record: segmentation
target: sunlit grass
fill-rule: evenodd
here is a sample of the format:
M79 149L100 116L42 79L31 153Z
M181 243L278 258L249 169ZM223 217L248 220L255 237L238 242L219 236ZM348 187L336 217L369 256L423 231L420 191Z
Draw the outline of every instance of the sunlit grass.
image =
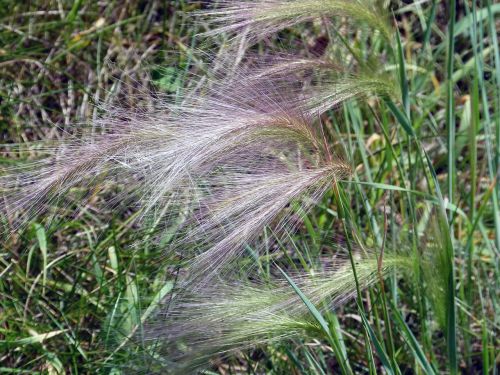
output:
M384 13L377 1L293 1L221 2L219 10L206 12L196 3L177 1L97 5L90 1L13 3L0 22L0 127L2 135L1 173L51 154L54 145L67 144L75 167L65 174L45 173L53 184L19 206L42 214L20 227L12 212L1 213L3 244L0 259L0 371L8 373L126 373L207 368L216 373L381 373L477 372L492 373L498 365L498 297L500 230L497 175L500 162L500 58L496 22L500 8L491 2L458 4L456 22L448 22L454 13L438 1L410 4ZM189 102L189 121L220 124L221 118L208 116L226 105L228 126L267 110L258 122L264 129L221 133L215 142L201 125L187 129L171 156L172 166L182 158L190 161L190 172L201 166L213 174L202 184L203 173L189 173L201 187L194 196L179 182L177 196L168 196L168 173L148 166L168 159L161 151L172 146L159 140L152 148L149 140L159 136L164 115L157 111L153 132L146 121L129 133L114 130L113 145L89 142L85 149L76 141L83 133L93 140L119 122L139 119L146 111L127 117L130 108L153 109L158 98L143 94L153 87L170 95L169 107L180 111ZM198 269L190 262L219 241L234 255L211 265L209 256L198 258ZM327 166L338 168L312 193L305 174ZM200 150L218 152L216 160L238 154L238 163L212 169ZM189 208L188 201L213 208L210 224L196 230L196 220L206 220L205 211ZM146 180L146 200L125 198L138 182ZM203 18L191 23L187 12L209 15L219 28L211 32ZM137 165L141 163L140 173L110 174L111 161L124 170ZM213 90L228 90L200 107L195 92L211 97ZM257 164L268 173L261 181L246 176ZM284 162L286 176L274 180L276 161ZM196 48L206 48L221 60L206 61ZM13 179L1 180L0 191L9 197ZM90 195L82 184L83 171L94 185ZM223 71L224 83L206 91L205 81L218 82ZM111 108L119 109L100 123L94 120ZM98 171L90 161L97 154L104 161ZM200 199L214 186L221 187L211 199ZM223 270L218 278L202 277L212 269ZM246 147L254 142L262 146L250 152ZM276 104L281 100L293 100L288 107ZM33 177L40 171L39 164L32 164ZM247 62L243 56L246 48L252 49ZM258 217L265 202L268 214ZM241 96L240 86L252 87ZM63 195L56 188L68 183ZM39 144L51 139L50 149ZM147 66L148 61L169 69ZM228 47L231 58L221 58ZM267 152L274 146L284 153Z

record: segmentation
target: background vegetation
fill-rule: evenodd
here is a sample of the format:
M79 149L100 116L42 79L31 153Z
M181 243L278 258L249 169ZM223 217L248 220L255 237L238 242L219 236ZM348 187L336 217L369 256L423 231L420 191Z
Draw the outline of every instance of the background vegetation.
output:
M416 212L436 203L435 184L445 197L452 244L436 242L438 246L453 246L455 292L446 303L456 306L456 324L443 330L428 305L429 288L396 275L358 296L362 309L353 301L324 317L328 323L320 333L234 353L230 358L214 359L211 371L221 373L325 374L341 371L334 350L345 351L356 374L381 371L401 373L455 372L453 353L459 370L465 373L496 373L500 361L498 300L500 233L497 174L500 161L500 56L498 42L500 6L488 0L475 2L390 2L401 38L400 61L387 61L387 71L401 69L401 108L406 117L397 117L384 100L353 100L321 117L326 129L355 167L354 184L342 183L343 213L331 192L304 220L293 241L310 258L335 252L327 240L345 233L341 241L349 243L349 235L369 246L379 246L382 232L395 241L397 228L409 231L425 221ZM14 233L7 217L1 217L4 234L0 256L0 373L120 373L134 355L123 344L151 314L156 302L172 290L181 260L145 237L151 223L133 221L139 213L125 203L109 210L102 207L115 192L111 187L82 204L75 193L64 210L55 208L46 216L58 225L49 225L40 218ZM203 21L194 23L187 13L204 7L199 1L85 1L18 1L0 0L0 163L3 167L21 164L39 153L39 141L56 139L78 131L78 124L88 124L100 114L94 103L118 104L127 107L137 106L141 90L152 88L174 95L182 92L188 74L207 71L207 63L194 51L222 49L227 40L222 35L209 42L194 35L207 30ZM369 30L351 30L340 18L335 24L338 34L329 34L321 22L303 24L258 43L257 54L273 49L298 51L306 57L320 56L329 49L339 57L347 53L340 40L365 52ZM263 270L273 261L294 265L285 252L277 259L258 259ZM410 119L414 136L409 136L405 121ZM338 217L349 218L347 232ZM448 333L456 329L455 340Z

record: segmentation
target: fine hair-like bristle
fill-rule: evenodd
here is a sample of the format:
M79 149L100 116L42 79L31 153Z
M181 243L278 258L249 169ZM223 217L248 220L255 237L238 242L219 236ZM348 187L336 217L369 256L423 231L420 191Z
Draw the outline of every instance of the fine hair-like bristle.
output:
M218 8L200 12L201 15L207 16L214 27L204 35L211 36L222 33L240 33L248 36L252 43L285 28L293 26L299 23L325 17L345 17L351 22L367 25L374 30L378 30L386 39L390 40L390 29L388 22L388 17L382 6L380 1L372 0L261 0L255 1L241 0L224 0L218 2ZM243 34L243 30L248 31Z
M204 265L200 272L205 274L210 264L218 268L243 249L244 245L254 240L266 225L273 224L278 233L290 223L292 203L302 205L304 210L320 198L333 181L350 175L350 165L332 154L315 115L296 105L302 100L292 91L285 96L263 81L246 81L232 87L228 82L234 82L234 72L230 81L217 82L203 93L189 93L180 104L172 104L158 97L156 109L132 110L109 110L93 125L99 130L88 136L68 140L53 148L46 148L49 157L28 165L26 170L1 177L8 197L3 205L4 211L36 214L42 212L44 206L59 201L64 203L64 195L77 186L94 190L105 179L124 187L115 200L135 200L142 208L143 215L151 214L158 209L168 205L168 210L161 219L166 225L181 215L185 218L173 247L182 250L195 243L199 253L194 263Z
M141 336L135 339L147 346L154 345L164 353L162 365L172 373L188 373L206 365L208 359L216 354L225 355L233 351L257 346L257 345L289 339L299 335L316 334L321 330L317 322L310 315L308 309L283 276L273 268L271 279L261 279L255 275L252 280L235 277L219 277L199 290L183 289L171 300L161 308L161 312L142 329ZM339 248L335 260L324 259L318 263L323 267L309 271L291 272L290 277L293 281L315 306L322 306L322 309L335 309L356 295L356 285L346 251ZM356 257L357 271L359 287L364 289L396 269L404 271L412 270L414 260L411 251L387 251L382 266L380 266L377 253L372 250L362 249Z

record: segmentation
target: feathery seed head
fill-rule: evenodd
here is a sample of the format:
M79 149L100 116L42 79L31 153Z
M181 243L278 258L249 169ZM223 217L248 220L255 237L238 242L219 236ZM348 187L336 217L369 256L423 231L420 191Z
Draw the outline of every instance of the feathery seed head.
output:
M162 217L155 218L167 226L183 217L172 249L181 251L187 260L196 254L195 265L191 269L192 273L212 276L232 258L244 251L245 245L256 240L265 226L272 225L278 233L294 223L292 204L300 204L305 211L324 194L333 180L348 177L351 166L332 155L319 127L314 121L315 116L296 106L298 100L288 99L296 93L280 94L262 81L241 83L243 87L232 86L225 80L207 88L202 96L190 92L178 106L158 99L157 109L110 111L94 125L101 130L91 135L63 142L57 147L48 150L53 155L31 165L30 170L4 176L8 199L2 208L8 211L39 213L47 204L59 201L74 187L98 188L104 179L112 181L123 188L112 203L133 198L142 207L143 215L161 213Z
M249 30L251 42L256 41L285 28L290 27L302 22L324 17L343 16L352 21L369 26L374 30L378 30L385 39L390 40L391 33L388 24L388 17L380 5L380 1L366 0L262 0L253 1L241 0L225 0L218 2L219 8L200 12L200 14L209 16L212 23L217 27L204 35L215 35L221 33L233 33L240 32L244 29Z
M257 279L247 280L236 277L219 277L199 290L181 288L178 294L162 309L160 314L140 331L145 335L136 339L149 345L160 345L164 355L164 365L173 373L183 373L205 367L209 359L217 354L225 355L233 351L255 346L261 344L288 339L298 335L313 334L316 338L321 329L312 318L307 308L282 275L272 270L271 280ZM289 275L312 303L325 309L334 309L355 296L356 287L349 261L344 251L337 254L335 264L324 258L323 266L310 272L295 272ZM396 269L410 270L413 262L412 255L408 252L387 251L382 266L380 270L376 252L363 250L356 259L356 269L361 289L378 282L379 272L384 276Z

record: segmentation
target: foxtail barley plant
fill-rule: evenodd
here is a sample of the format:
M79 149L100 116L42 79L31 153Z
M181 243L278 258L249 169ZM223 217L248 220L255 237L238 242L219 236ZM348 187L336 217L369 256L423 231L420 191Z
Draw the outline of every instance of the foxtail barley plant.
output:
M38 159L4 170L0 185L4 197L0 207L16 231L34 217L50 218L55 206L72 212L75 200L84 202L111 185L114 196L106 202L112 207L124 202L138 213L138 225L152 219L157 229L153 235L168 257L174 255L180 260L174 287L159 300L156 308L115 346L132 351L138 357L121 366L140 372L190 373L206 369L211 362L249 349L304 339L327 342L341 373L371 372L400 373L392 330L396 324L414 358L418 373L433 373L441 369L431 353L435 332L445 332L448 355L449 373L456 373L456 293L453 246L447 213L453 205L444 199L426 147L418 140L413 126L404 53L398 31L392 28L387 2L370 0L223 0L214 7L194 14L212 27L198 37L222 40L223 48L204 75L189 77L188 85L172 97L152 92L145 107L123 108L103 105L91 128L37 148ZM369 142L359 144L360 155L349 154L355 141L343 139L330 120L331 112L351 107L354 99L367 102L371 115L381 127L392 154L383 162L395 165L403 177L402 166L419 166L425 170L422 186L407 185L404 177L402 186L378 184L371 181ZM339 44L318 55L256 53L254 47L285 29L311 23L339 38ZM366 364L352 363L335 313L350 301L356 301L355 314L361 334L356 345L364 345ZM397 290L401 279L417 291L406 303L422 314L423 325L430 314L438 324L415 335L401 316ZM325 206L333 215L325 236L313 228L308 215L319 206ZM389 207L371 207L370 200L379 189L402 195L402 201ZM339 29L371 31L363 46L349 44ZM387 117L394 117L403 129L405 140L387 126ZM352 207L367 213L361 227L354 224ZM363 182L352 161L360 156L367 173ZM398 155L392 146L399 142L418 152ZM400 220L397 211L404 205L413 223ZM358 202L349 202L349 188L364 198ZM369 318L372 311L383 316L383 327ZM354 126L360 126L354 109L347 115ZM378 222L372 210L382 211L386 222ZM298 240L295 233L307 231L306 240ZM392 215L390 235L387 215ZM161 240L168 231L169 241Z

